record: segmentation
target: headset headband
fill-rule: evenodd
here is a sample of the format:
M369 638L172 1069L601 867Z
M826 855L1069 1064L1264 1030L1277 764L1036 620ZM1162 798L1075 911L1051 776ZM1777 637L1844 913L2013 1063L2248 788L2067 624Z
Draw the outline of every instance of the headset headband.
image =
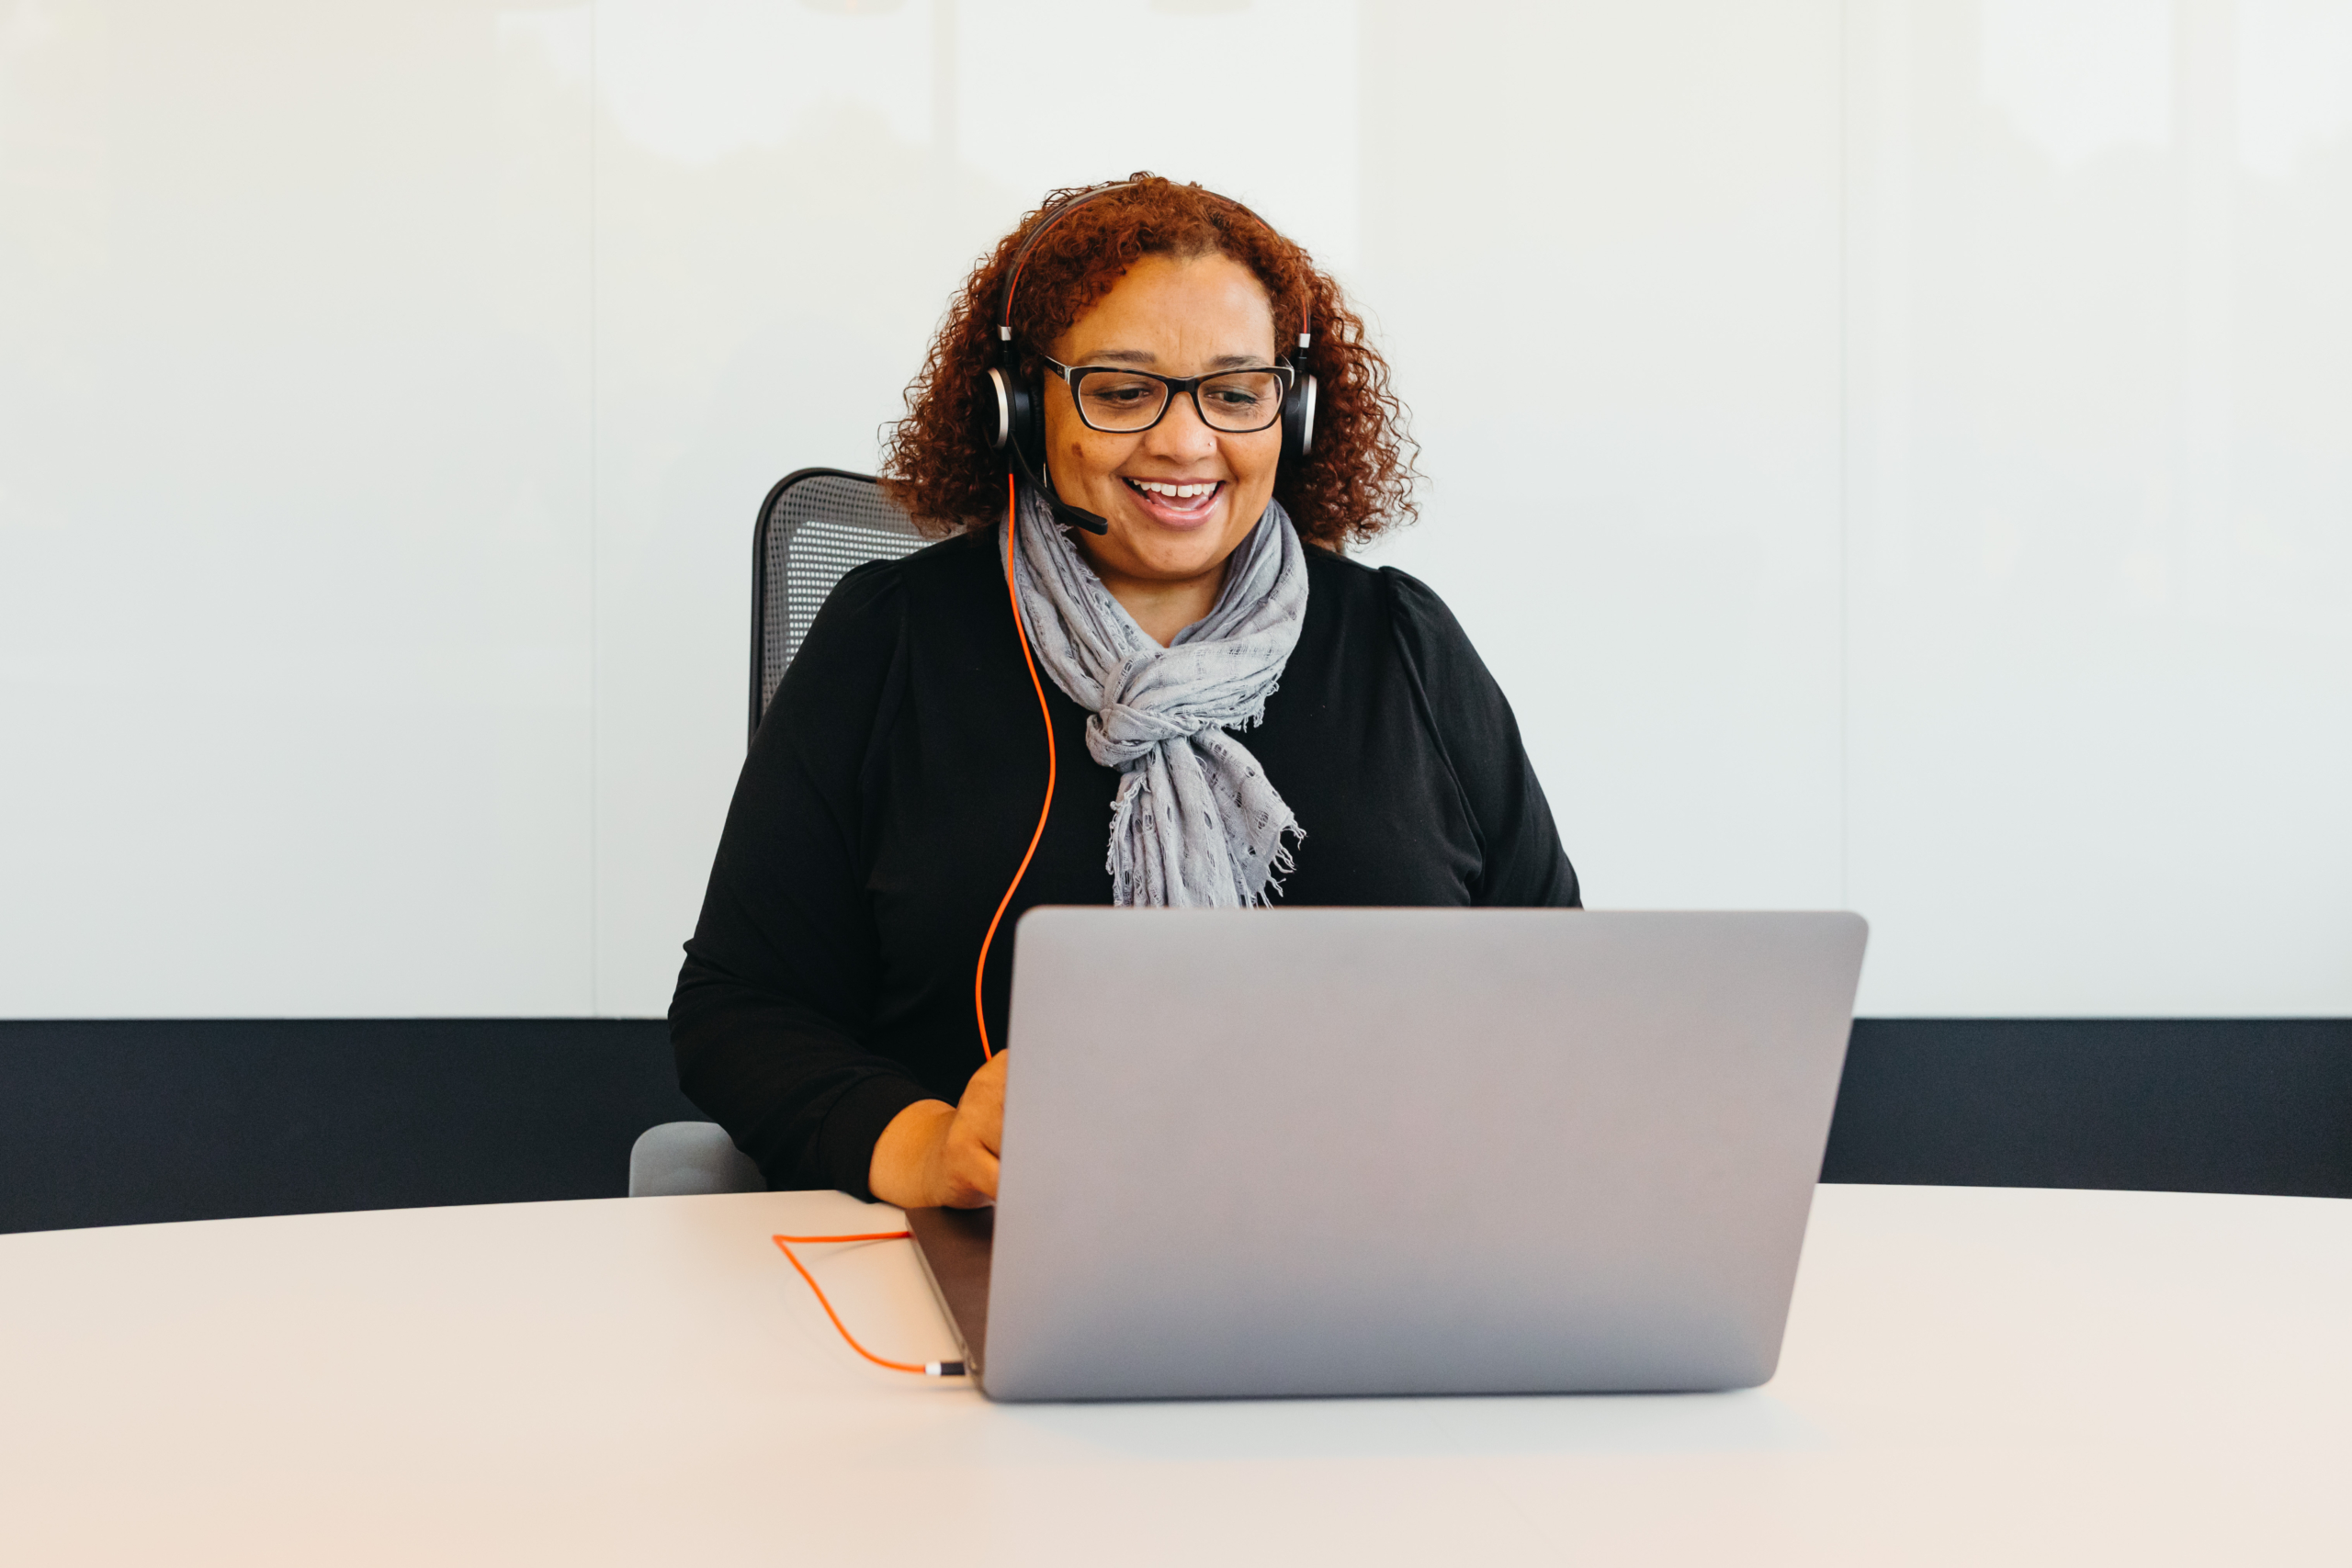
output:
M998 328L998 339L1005 353L1010 354L1012 341L1012 312L1018 284L1030 254L1047 232L1065 218L1089 203L1125 189L1136 188L1144 182L1132 178L1127 181L1107 184L1079 194L1046 214L1031 231L1016 256L1007 282ZM1297 337L1297 348L1302 354L1312 345L1311 298L1303 307L1302 323ZM1204 189L1204 193L1270 228L1251 209L1229 197Z

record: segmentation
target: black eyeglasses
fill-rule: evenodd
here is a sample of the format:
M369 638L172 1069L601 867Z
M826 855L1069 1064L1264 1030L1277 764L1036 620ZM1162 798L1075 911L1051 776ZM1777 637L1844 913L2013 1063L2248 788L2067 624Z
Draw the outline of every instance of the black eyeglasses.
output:
M1069 367L1046 356L1043 364L1069 385L1082 422L1090 428L1102 433L1133 434L1149 430L1163 419L1178 393L1189 395L1202 422L1211 429L1228 434L1249 434L1268 428L1279 419L1283 400L1295 379L1295 369L1285 365L1227 371L1193 378L1173 378L1135 369L1103 367Z

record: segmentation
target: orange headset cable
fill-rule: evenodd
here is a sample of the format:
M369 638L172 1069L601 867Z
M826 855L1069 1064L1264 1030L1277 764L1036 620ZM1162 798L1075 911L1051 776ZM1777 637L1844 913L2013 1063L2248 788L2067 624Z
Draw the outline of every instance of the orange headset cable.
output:
M1048 776L1044 803L1029 845L988 927L976 968L973 997L985 1060L995 1055L989 1037L982 996L986 965L993 937L1034 857L1048 818L1057 780L1057 759L1050 712L1025 632L1017 596L1014 575L1014 553L1017 548L1016 523L1017 495L1013 476L1008 471L1008 508L1005 577L1016 630L1045 726L1048 761Z
M847 1330L820 1285L788 1244L852 1243L910 1238L910 1231L831 1235L771 1235L774 1242L811 1290L835 1328L849 1346L868 1361L888 1370L928 1376L963 1376L965 1365L956 1361L911 1363L891 1360L878 1356L867 1349Z
M1035 855L1050 813L1057 779L1057 758L1050 711L1022 620L1015 584L1013 553L1017 547L1017 492L1012 476L1008 472L1006 582L1015 626L1046 730L1048 767L1046 792L1030 843L987 929L975 973L974 1005L985 1059L993 1057L981 996L987 961L995 933ZM773 1241L815 1295L835 1329L858 1355L876 1365L892 1371L934 1376L961 1376L967 1371L962 1361L911 1363L888 1359L866 1349L844 1325L820 1286L792 1248L792 1244L826 1244L908 1239L911 1233L904 1231L831 1235L772 1235Z
M1048 818L1057 780L1057 758L1050 710L1022 621L1014 573L1014 552L1017 548L1017 491L1012 475L1008 472L1006 585L1016 630L1045 726L1048 762L1047 784L1038 820L1026 851L987 929L975 973L974 1005L985 1059L993 1057L981 996L987 961L995 933L1035 855ZM850 1333L810 1271L793 1250L791 1244L833 1244L910 1238L910 1232L901 1231L831 1235L772 1235L772 1239L814 1294L835 1329L858 1356L887 1370L934 1376L962 1376L967 1370L962 1362L910 1363L888 1359L870 1351Z

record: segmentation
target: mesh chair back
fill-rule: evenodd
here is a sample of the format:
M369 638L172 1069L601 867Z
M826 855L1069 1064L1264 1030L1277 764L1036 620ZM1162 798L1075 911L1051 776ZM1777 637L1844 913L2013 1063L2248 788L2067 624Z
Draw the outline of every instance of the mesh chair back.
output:
M924 544L905 513L885 498L873 477L824 468L797 469L776 483L763 502L755 530L750 690L750 729L753 734L820 607L842 577L859 564L905 556Z

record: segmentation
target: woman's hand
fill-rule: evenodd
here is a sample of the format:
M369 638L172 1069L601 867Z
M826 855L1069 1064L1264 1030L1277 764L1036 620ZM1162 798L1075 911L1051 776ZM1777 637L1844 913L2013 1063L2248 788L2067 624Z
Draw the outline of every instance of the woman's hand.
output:
M951 1107L942 1100L924 1100L906 1108L891 1121L876 1145L869 1169L869 1186L878 1200L903 1208L939 1206L971 1208L993 1203L997 1189L1007 1055L1000 1051L969 1081L958 1105Z

